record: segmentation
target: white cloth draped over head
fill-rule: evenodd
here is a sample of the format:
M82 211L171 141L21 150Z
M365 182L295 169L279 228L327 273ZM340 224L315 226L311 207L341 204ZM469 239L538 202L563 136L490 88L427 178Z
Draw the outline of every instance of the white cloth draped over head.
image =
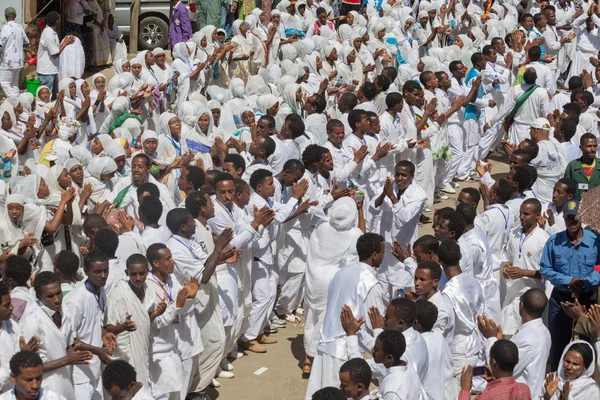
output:
M24 178L16 185L14 189L14 193L20 194L25 197L25 202L28 203L40 205L46 205L50 200L51 195L43 199L38 198L38 192L42 178L39 174L30 174Z
M211 110L205 107L202 107L197 110L196 122L194 127L194 131L190 131L189 135L185 138L196 141L206 146L211 147L214 143L214 136L213 134L214 122ZM202 132L198 124L198 122L203 115L208 115L210 122L206 133Z
M0 213L0 248L3 252L12 249L10 254L17 254L18 250L18 244L27 234L32 233L34 238L39 239L43 231L46 220L46 211L44 207L32 204L25 203L26 195L14 193L7 196L4 204ZM23 209L21 216L17 222L13 222L8 213L8 206L12 204L22 205Z
M329 219L317 225L310 238L307 258L306 291L306 296L305 300L312 309L324 310L326 306L327 295L329 283L337 271L347 262L357 261L356 242L363 232L357 227L358 215L355 202L346 196L335 201L329 211Z
M81 144L82 145L77 145L72 147L69 151L70 155L80 163L85 169L89 164L93 157L90 151L85 148L85 145Z
M423 68L423 72L428 71L433 72L437 72L445 70L442 66L442 65L438 59L432 56L425 56L420 59L424 66Z
M123 73L123 67L126 63L130 62L125 58L120 58L115 61L113 65L115 76L117 76Z
M159 119L158 132L156 132L160 135L164 135L168 137L172 137L171 132L169 125L169 121L173 118L178 116L177 115L172 113L162 113Z
M112 132L116 139L117 138L122 138L126 140L131 146L133 137L134 138L138 139L142 131L142 127L139 121L135 118L127 118L120 127L124 129L124 132L119 133L121 134L116 133L116 129Z
M596 355L593 347L588 343L582 340L578 340L569 343L565 348L562 354L558 367L557 373L559 380L558 388L552 399L559 400L559 393L561 392L566 381L563 365L565 357L573 345L579 345L589 347L589 352L593 355L592 360L588 368L582 371L581 375L577 378L569 381L571 388L569 392L569 399L592 399L600 397L600 390L592 377L596 366Z
M49 108L53 107L55 102L51 101L51 96L49 97L50 101L46 102L42 100L39 96L40 91L44 89L48 90L50 89L46 86L42 85L36 90L36 94L35 98L36 102L36 106L35 113L41 117L43 117L45 112L47 112Z
M91 183L92 185L92 193L89 199L93 204L97 204L106 200L111 201L113 200L112 185L110 178L107 180L102 180L101 175L112 174L117 171L118 167L114 160L110 157L94 157L85 170L90 174L84 180L84 184Z
M62 165L53 165L44 180L48 186L50 193L49 199L45 203L46 206L56 207L60 204L61 194L64 189L60 187L58 180L63 171L69 171ZM79 196L76 197L72 204L73 224L76 226L81 224L81 212L79 206Z
M97 136L96 137L101 144L103 148L103 150L97 155L100 156L100 157L106 155L107 149L110 144L112 140L111 136L107 134L101 134Z
M197 120L197 107L194 102L189 101L185 101L178 110L178 116L183 125L184 125L190 129L193 129L195 124Z
M279 100L277 96L271 94L267 94L265 95L259 96L257 99L257 104L261 113L266 114L268 109L272 107L277 103L279 102Z
M110 126L122 115L130 110L130 102L128 98L123 96L119 96L113 101L111 110L109 114L106 118L99 131L101 133L108 133Z
M121 144L120 139L113 139L111 143L108 146L106 150L107 156L113 159L113 160L119 157L123 156L127 157L126 152L122 145Z
M28 92L24 92L20 94L19 93L18 99L19 105L20 103L23 109L23 113L21 115L21 119L25 121L27 120L29 116L33 113L33 106L34 98L33 94L32 94Z

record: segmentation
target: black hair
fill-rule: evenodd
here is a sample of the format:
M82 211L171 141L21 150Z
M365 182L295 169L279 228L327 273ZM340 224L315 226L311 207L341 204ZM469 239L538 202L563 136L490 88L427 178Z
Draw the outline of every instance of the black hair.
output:
M543 12L550 11L556 11L555 7L551 5L547 5L544 10ZM547 0L539 0L542 1L549 1Z
M528 189L530 185L531 176L528 170L525 166L518 166L513 167L515 173L513 177L513 181L517 183L519 193L522 193Z
M587 140L597 140L596 136L593 134L588 132L583 134L580 139L580 145L583 146L584 146L584 142Z
M109 228L103 228L97 231L94 242L95 248L101 251L109 258L115 258L115 254L119 244L119 238L117 233L113 230Z
M530 47L527 54L532 61L538 61L541 57L541 48L538 46L534 46Z
M367 114L365 110L361 109L353 109L348 115L348 122L350 126L353 131L356 129L356 125L361 119L366 118Z
M437 320L438 314L438 309L435 304L429 301L422 299L415 301L415 307L416 319L426 333L432 330Z
M327 106L327 102L325 98L321 95L317 94L314 94L314 104L316 108L316 113L320 114L324 112Z
M260 168L255 171L251 175L249 183L252 188L252 189L256 191L259 184L262 184L265 179L274 176L272 172L263 168Z
M147 248L146 253L146 257L149 263L151 264L155 261L160 259L160 256L159 251L168 247L163 243L154 243Z
M318 390L312 395L311 400L347 400L345 394L339 388L335 387L325 387Z
M89 252L89 253L85 255L84 259L83 266L84 271L88 272L92 263L107 262L108 262L108 258L102 251L98 249L94 249Z
M485 45L482 50L482 54L487 56L491 54L492 50L494 50L493 46L491 45Z
M529 155L531 160L535 159L539 153L539 147L537 143L532 139L530 138L525 138L521 143L525 142L525 147L524 151L526 151Z
M375 253L379 253L381 250L381 243L384 243L384 239L382 236L375 233L365 233L359 237L356 244L357 248L357 252L359 257L359 261L364 261L368 259Z
M388 110L389 110L393 108L399 104L403 103L403 97L400 93L396 92L392 92L387 94L386 99L386 105Z
M477 65L483 58L483 54L478 52L471 54L471 59L472 65Z
M6 295L10 294L10 289L6 284L4 281L0 281L0 298Z
M422 86L417 82L411 80L404 83L402 90L402 93L404 96L406 92L412 92L416 90L423 90Z
M462 61L456 60L454 61L452 61L449 65L449 69L452 73L453 72L457 70L463 64Z
M117 386L119 389L124 390L130 387L132 383L136 382L137 375L135 369L127 361L121 360L111 360L105 367L102 373L102 381L104 389L108 391L114 386Z
M84 231L88 232L92 230L93 229L99 229L101 228L108 227L108 223L106 221L101 215L96 213L92 213L87 216L84 221L83 226Z
M445 212L440 215L440 219L444 219L448 221L448 231L455 231L455 240L457 240L461 237L464 232L465 227L466 223L462 215L453 210Z
M541 213L542 209L542 206L539 200L535 198L529 198L524 200L521 206L524 205L529 205L534 207L534 211L537 213Z
M45 20L45 22L47 26L53 26L59 21L60 17L59 13L55 11L51 11L46 15Z
M283 166L282 171L288 171L292 172L294 171L298 171L304 174L305 170L304 164L299 160L297 159L290 159L285 162Z
M571 102L575 102L578 96L581 96L584 101L588 107L594 103L594 95L588 91L586 90L580 89L576 89L578 90L574 90L571 94Z
M578 124L578 121L573 118L569 117L567 118L562 119L560 129L562 133L564 138L566 141L570 141L576 133Z
M435 77L435 74L431 71L423 71L419 76L419 80L423 86L424 87L426 86L424 85Z
M269 126L270 129L274 129L276 125L275 119L274 117L270 115L264 114L259 118L259 122L262 119L268 122Z
M200 215L201 207L206 207L208 204L207 197L206 199L207 193L203 191L195 191L186 196L185 201L185 207L195 219Z
M340 98L345 105L350 109L354 109L357 105L358 104L358 100L357 96L353 93L349 92L345 92Z
M309 144L305 149L302 154L302 161L305 167L305 168L309 168L312 164L320 162L323 155L329 151L328 149L319 145L315 144Z
M442 269L439 263L433 260L427 260L420 262L417 266L417 270L421 269L422 270L428 270L430 275L431 279L435 280L436 279L441 279L442 273Z
M535 83L537 79L537 73L535 69L531 67L528 67L523 74L523 79L526 84L535 84Z
M533 185L537 179L537 169L531 165L525 165L530 175L530 184L528 189L531 189Z
M400 362L401 358L404 354L406 349L406 341L404 337L403 333L398 330L385 330L379 334L377 338L381 342L382 346L382 351L386 354L391 355L394 359L394 365L396 365Z
M394 67L385 67L382 69L382 73L385 72L388 76L391 82L395 81L398 75L397 69Z
M178 234L181 228L181 226L185 224L191 214L187 209L183 208L174 208L168 212L166 219L166 224L172 234Z
M477 215L477 212L475 208L472 204L468 203L459 203L456 208L456 212L462 216L466 225L472 225Z
M388 90L392 83L390 78L382 74L380 75L379 75L375 78L378 84L381 88L382 92L386 92Z
M136 158L143 158L147 167L150 168L152 164L151 158L146 154L142 153L139 153L133 157L132 160L132 164L134 160L135 161Z
M577 182L570 178L562 178L557 181L557 183L565 184L567 188L567 194L575 195L575 194L577 190Z
M569 346L569 347L567 352L574 351L578 351L576 352L580 353L583 359L585 368L588 369L590 366L593 360L593 351L590 346L589 344L577 343L576 343L570 346Z
M494 46L499 43L505 43L505 41L500 37L494 37L491 41L491 45Z
M234 181L235 179L231 174L222 172L213 178L212 183L213 189L216 189L218 183L225 181Z
M246 169L246 164L244 159L241 155L233 153L231 153L226 155L224 162L227 162L232 164L235 170L242 169L242 175Z
M416 316L416 310L414 301L406 298L394 298L390 303L394 310L394 314L398 319L402 319L408 326L412 326Z
M351 381L356 384L363 384L366 390L369 388L372 377L372 372L370 367L366 360L359 358L354 358L345 362L340 368L339 373L348 372Z
M408 168L412 176L414 176L416 168L414 164L411 161L407 160L402 160L395 164L395 166L394 169L400 167Z
M305 125L304 121L300 115L296 114L290 114L285 117L285 122L289 122L289 128L292 135L292 139L295 139L301 136L305 133ZM271 140L272 146L272 151L267 151L268 155L269 156L274 153L275 149L275 142L269 137L267 138ZM270 142L268 146L271 146Z
M490 358L495 360L500 370L512 373L519 360L519 354L517 346L513 342L509 340L504 339L500 339L493 344L490 350Z
M498 185L495 192L496 198L500 204L504 204L512 198L514 190L513 186L505 179L501 179L498 181Z
M521 300L523 303L523 305L528 314L534 318L541 318L546 308L548 301L547 297L543 291L537 288L533 288L528 290L521 296Z
M139 185L136 191L136 193L138 197L145 193L149 193L149 195L156 198L160 198L160 191L158 187L158 186L151 182L146 182L140 185Z
M530 17L533 18L533 15L530 13L523 13L519 19L519 23L522 23L525 19L526 18Z
M134 253L127 258L126 263L126 268L128 269L130 265L137 265L142 264L148 266L148 261L146 257L142 254L136 253Z
M59 278L54 272L48 271L43 271L36 275L34 282L33 287L37 297L40 297L42 293L42 286L46 286L54 283L59 282Z
M543 16L543 14L541 13L536 13L533 18L535 26L536 25L541 21L541 20Z
M317 16L323 13L327 13L327 11L322 7L318 7L316 11L316 14Z
M427 252L431 251L437 253L439 245L439 241L432 235L423 235L416 240L413 245L413 250L416 246L420 248L422 252Z
M448 239L441 242L438 251L438 257L440 261L447 265L458 265L460 261L461 256L461 252L459 244L455 241Z
M203 186L205 182L205 173L203 169L199 167L192 165L186 166L187 172L187 180L192 183L194 189L197 190Z
M435 75L438 80L439 81L443 79L444 75L448 76L448 74L444 71L437 71L439 72L435 72Z
M372 82L365 82L360 89L364 96L370 101L374 99L377 96L378 92L376 85Z
M69 278L74 278L79 268L80 264L80 260L78 256L72 252L67 250L61 250L55 258L54 261L54 267L60 271L60 273Z
M530 152L524 150L520 148L516 148L512 153L511 156L522 157L524 162L527 164L528 163L532 160Z
M28 350L23 350L14 354L11 358L9 364L11 373L16 377L20 375L22 369L29 368L41 367L43 364L41 357L35 352Z
M241 193L245 187L248 187L249 185L247 182L242 179L236 179L234 180L235 186L235 193L236 195Z
M32 267L29 261L25 258L21 256L17 255L10 255L5 261L5 276L1 277L5 280L8 278L10 278L15 282L17 286L25 286L31 277L32 273Z
M148 224L155 224L159 221L163 211L163 207L162 203L159 198L151 196L145 196L141 203L138 210L140 214L143 214Z
M471 201L477 204L480 202L481 197L480 193L476 188L470 187L466 187L461 190L461 192L463 192L469 197Z
M578 104L574 102L571 102L564 105L563 104L563 109L562 111L568 115L568 116L574 118L578 123L580 116L581 112L581 108Z
M328 133L332 131L335 128L344 127L344 123L337 119L332 119L328 121L326 125L326 130Z
M570 91L575 91L573 90L581 89L583 86L583 81L581 77L577 76L574 76L570 78L568 82L568 87Z

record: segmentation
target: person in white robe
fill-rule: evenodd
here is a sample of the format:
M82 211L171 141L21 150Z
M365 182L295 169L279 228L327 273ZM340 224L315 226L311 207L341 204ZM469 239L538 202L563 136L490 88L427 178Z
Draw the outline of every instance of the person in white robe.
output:
M57 276L53 272L45 271L36 276L35 287L38 300L31 312L23 317L20 323L21 333L27 343L34 336L40 338L40 347L38 353L44 363L44 374L42 384L42 388L61 394L68 399L76 397L72 380L73 364L84 364L94 356L90 351L80 351L78 346L67 342L66 338L61 331L62 295L61 286Z
M350 358L346 345L346 334L340 320L340 312L345 305L349 306L355 318L365 317L372 306L376 307L382 314L384 308L383 301L383 287L377 279L375 269L381 265L385 250L384 238L376 234L366 233L357 240L357 251L359 258L359 262L347 265L335 274L329 285L326 310L321 331L321 339L317 347L317 352L313 362L305 399L310 400L313 393L323 387L339 385L339 377L338 373L341 365ZM373 331L370 320L359 329L372 337ZM360 352L369 349L363 345Z
M445 398L456 398L460 389L460 378L463 367L476 364L482 345L481 339L477 327L477 315L485 314L485 300L482 288L471 274L463 273L459 264L461 253L460 248L456 242L449 240L444 240L440 245L438 252L440 263L448 280L441 294L452 304L455 316L455 324L453 348L454 372L454 379L452 385L445 388Z
M358 261L358 256L356 250L356 242L363 232L357 227L358 213L356 203L348 197L343 197L334 202L328 213L329 221L324 221L317 225L310 237L307 256L307 266L305 290L305 297L306 317L304 332L304 348L306 355L305 363L311 364L316 354L316 348L319 342L321 329L325 315L327 304L327 295L329 284L339 269L348 264L352 264Z
M573 31L576 35L576 51L573 58L571 67L568 75L567 80L574 76L578 76L586 69L589 73L594 69L590 61L590 57L597 57L597 48L600 48L600 39L599 34L600 18L592 11L589 8L583 12L577 12L574 16L578 15L572 22ZM589 6L594 8L594 5Z
M502 325L505 335L513 335L519 328L521 321L519 314L520 299L524 292L532 288L544 289L544 283L540 274L539 269L543 249L549 237L548 233L538 226L538 220L542 211L540 202L536 199L526 199L521 206L520 225L512 230L508 238L506 253L507 264L502 271L501 283L502 301Z
M558 367L558 371L554 373L550 373L546 380L552 383L545 384L544 397L554 400L558 400L561 396L561 392L565 389L565 384L569 383L570 389L568 393L569 398L576 399L587 399L598 398L600 395L600 389L595 381L592 377L596 367L596 355L592 347L589 343L582 340L575 340L568 344L564 350ZM574 371L571 367L568 371L564 371L569 362L565 360L572 357L576 357L584 362L583 367L580 371Z
M550 353L551 339L550 334L543 322L542 317L547 306L548 300L543 290L533 288L526 291L520 300L519 311L522 323L515 335L510 339L517 347L519 351L519 361L512 374L517 381L528 385L532 394L532 398L540 398L543 394L544 383L546 371L546 363ZM483 316L478 316L478 325L482 334L486 339L485 344L487 360L490 360L489 354L492 345L499 339L504 338L499 331L499 327L494 321Z
M136 368L138 380L145 386L149 386L150 342L150 334L151 318L157 316L149 314L147 308L152 300L146 294L147 285L146 280L148 273L148 264L144 255L136 254L127 258L126 267L127 280L121 280L110 293L105 314L105 330L116 334L116 346L113 352L113 358L126 361Z

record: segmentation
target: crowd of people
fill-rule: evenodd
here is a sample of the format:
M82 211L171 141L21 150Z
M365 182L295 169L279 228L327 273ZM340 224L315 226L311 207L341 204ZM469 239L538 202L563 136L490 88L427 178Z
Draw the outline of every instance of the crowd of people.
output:
M600 308L596 292L600 282L599 234L583 223L579 204L592 201L600 182L598 144L600 113L600 9L594 2L466 0L444 2L383 0L295 1L234 2L220 12L213 1L198 2L202 18L222 16L220 26L203 23L193 32L184 6L174 1L169 41L171 59L162 47L130 57L111 13L102 13L95 0L76 3L63 24L59 13L48 13L42 24L19 26L14 8L4 10L7 21L0 32L0 84L6 96L0 107L0 399L201 399L223 379L234 378L234 361L277 344L272 334L292 323L304 322L302 373L308 378L305 399L466 400L478 392L480 399L599 399L600 391L594 375L600 349ZM19 91L19 76L26 59L34 56L40 85L36 94ZM85 64L102 65L113 60L114 76L108 80L101 72L82 80ZM81 42L79 16L93 14L94 41ZM491 156L509 163L509 174L492 174ZM456 207L433 208L452 195ZM425 223L433 226L433 235L419 233Z

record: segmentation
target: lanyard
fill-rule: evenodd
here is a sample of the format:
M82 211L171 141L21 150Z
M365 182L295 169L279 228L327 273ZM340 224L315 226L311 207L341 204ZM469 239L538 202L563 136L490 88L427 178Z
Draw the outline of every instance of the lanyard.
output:
M191 254L196 260L200 260L200 259L192 248L174 236L171 236L171 239L172 238L184 246L189 250Z
M527 239L532 235L533 231L531 233L524 237L523 238L523 233L522 231L520 235L519 250L519 259L521 258L521 254L522 252L523 246Z
M182 156L182 152L181 147L172 137L168 136L166 136L167 138L175 148L177 152L177 155L181 157Z
M495 209L499 211L502 215L505 221L505 229L509 228L508 227L508 215L504 213L504 211L499 207L492 207Z
M158 285L163 291L166 296L167 294L168 299L171 304L173 300L171 288L169 287L169 291L168 291L164 288L169 286L165 283L166 284L164 284L157 279L155 275L151 272L150 273L153 278L151 281Z
M515 199L524 198L525 196L524 194L520 193L516 195L511 198L511 200Z
M86 289L92 294L93 294L97 302L98 306L103 313L104 313L105 307L105 300L101 293L101 291L99 296L97 296L87 281L86 280L85 285Z
M494 64L490 62L488 62L488 65L495 71L493 72L497 72Z
M268 199L267 197L266 202L268 206L268 207L272 209L273 208L273 204L274 204L272 200L269 197Z

